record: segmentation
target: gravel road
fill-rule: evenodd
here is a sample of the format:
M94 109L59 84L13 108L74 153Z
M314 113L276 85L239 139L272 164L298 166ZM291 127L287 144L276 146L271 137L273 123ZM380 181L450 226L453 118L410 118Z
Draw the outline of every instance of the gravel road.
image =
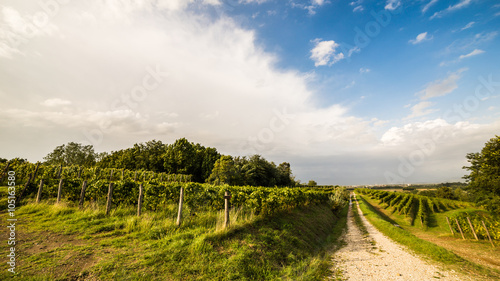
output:
M333 268L334 272L341 271L345 280L402 280L406 281L413 280L473 280L465 276L460 275L452 271L446 271L421 259L415 255L411 254L401 246L397 244L385 236L369 223L363 215L355 200L349 207L347 232L344 237L346 245L337 252L333 258L335 267ZM364 236L355 223L352 211L352 207L357 207L363 221L369 233L369 236Z

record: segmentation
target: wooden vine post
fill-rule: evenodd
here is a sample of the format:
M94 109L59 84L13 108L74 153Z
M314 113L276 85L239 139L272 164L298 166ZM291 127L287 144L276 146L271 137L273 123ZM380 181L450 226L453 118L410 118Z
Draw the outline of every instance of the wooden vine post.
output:
M229 192L227 191L225 191L225 197L224 195L225 203L225 219L224 226L225 228L229 227L230 223L230 218L229 214L230 208L230 202L231 196Z
M137 216L141 216L141 211L143 200L143 184L141 183L139 187L138 205L137 214Z
M112 180L114 169L112 169L110 173L110 176L109 181L113 181Z
M446 215L446 220L449 226L451 232L454 237L454 232L451 225L448 217Z
M83 207L85 194L86 189L87 185L87 181L85 180L82 185L81 194L79 203L79 207L81 208Z
M43 188L43 178L42 180L41 178L40 183L37 196L36 203L39 203L40 202Z
M465 239L465 238L461 227L458 221L458 219L455 219L455 220L460 232L463 239L464 241Z
M476 240L479 240L477 236L476 232L471 222L469 217L467 217L467 220L471 228L473 234Z
M79 167L78 176L76 177L80 178L81 176L82 167Z
M134 174L134 181L138 180L137 179L137 171L135 171Z
M32 180L34 180L36 176L39 166L40 163L38 161L34 172L35 173L30 174L26 183L23 190L21 192L16 200L16 201L20 202L22 198L24 193L28 187Z
M490 235L489 231L484 222L483 220L482 223L482 224L488 236L490 242L493 247L495 247L495 246Z
M62 190L63 183L63 179L61 178L59 182L57 197L57 203L60 203Z
M180 226L182 221L182 209L183 205L184 191L184 187L181 187L180 191L179 206L177 220L176 224L178 225L176 226Z
M109 215L111 209L112 199L113 187L113 183L110 183L109 186L108 190L108 194L106 208L106 215Z

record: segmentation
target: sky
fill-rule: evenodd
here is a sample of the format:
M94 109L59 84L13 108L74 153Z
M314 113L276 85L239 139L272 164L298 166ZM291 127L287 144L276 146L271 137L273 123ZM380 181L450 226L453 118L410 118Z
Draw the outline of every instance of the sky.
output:
M169 144L184 136L192 142L217 148L220 153L236 156L260 155L274 163L290 162L295 178L304 182L314 180L321 184L356 185L463 181L467 153L479 152L486 142L500 132L500 1L458 0L373 1L307 0L122 0L97 1L46 0L36 1L0 0L0 158L20 157L39 162L57 146L71 142L93 145L97 152L114 151L155 139Z

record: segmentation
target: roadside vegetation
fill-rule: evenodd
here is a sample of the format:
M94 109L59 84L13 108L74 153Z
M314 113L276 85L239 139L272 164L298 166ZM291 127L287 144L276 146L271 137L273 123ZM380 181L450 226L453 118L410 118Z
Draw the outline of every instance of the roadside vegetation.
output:
M438 247L433 238L440 238L449 239L444 232L448 227L444 215L449 215L449 212L456 212L461 209L452 209L442 214L438 214L438 221L433 222L442 224L443 220L446 225L442 225L438 229L438 224L432 228L422 226L420 222L412 224L412 219L407 217L404 213L399 214L395 207L387 208L385 203L379 202L376 198L372 198L361 191L357 190L359 198L360 208L367 219L379 230L393 240L405 246L410 250L428 259L438 262L442 265L453 270L460 271L470 276L480 279L491 280L491 278L500 278L500 271L490 267L477 264L457 254L441 243ZM487 244L484 240L481 247L480 251L482 251ZM469 205L466 203L462 203L462 208ZM447 233L451 235L449 228ZM469 247L475 247L472 243ZM414 211L416 217L417 211Z
M19 234L17 278L24 280L75 280L79 278L95 278L99 280L320 280L330 274L330 253L346 224L346 206L334 214L329 204L318 204L268 216L258 216L240 209L231 210L232 225L228 229L223 228L223 213L215 211L204 211L188 218L180 228L176 226L175 219L177 208L176 204L170 204L161 210L146 213L138 218L133 207L119 207L106 217L104 208L88 205L82 210L70 202L56 204L50 200L39 204L30 201L18 209ZM5 280L12 277L4 263L0 267L0 279ZM6 212L0 214L0 219L6 220ZM6 255L6 248L2 247L1 255Z

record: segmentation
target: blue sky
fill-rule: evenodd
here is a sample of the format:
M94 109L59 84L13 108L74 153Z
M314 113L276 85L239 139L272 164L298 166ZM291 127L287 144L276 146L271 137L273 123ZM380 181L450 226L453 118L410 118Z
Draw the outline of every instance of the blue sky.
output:
M463 177L466 153L479 151L486 142L500 132L500 35L500 2L463 0L384 1L264 0L127 0L78 2L50 0L40 2L4 0L0 4L0 97L3 107L0 117L0 157L9 158L20 156L38 162L56 146L72 141L95 145L96 151L110 151L130 147L135 143L155 139L170 143L181 137L216 148L224 154L239 155L259 154L274 162L290 161L295 177L305 182L313 178L321 184L374 184L458 181Z

